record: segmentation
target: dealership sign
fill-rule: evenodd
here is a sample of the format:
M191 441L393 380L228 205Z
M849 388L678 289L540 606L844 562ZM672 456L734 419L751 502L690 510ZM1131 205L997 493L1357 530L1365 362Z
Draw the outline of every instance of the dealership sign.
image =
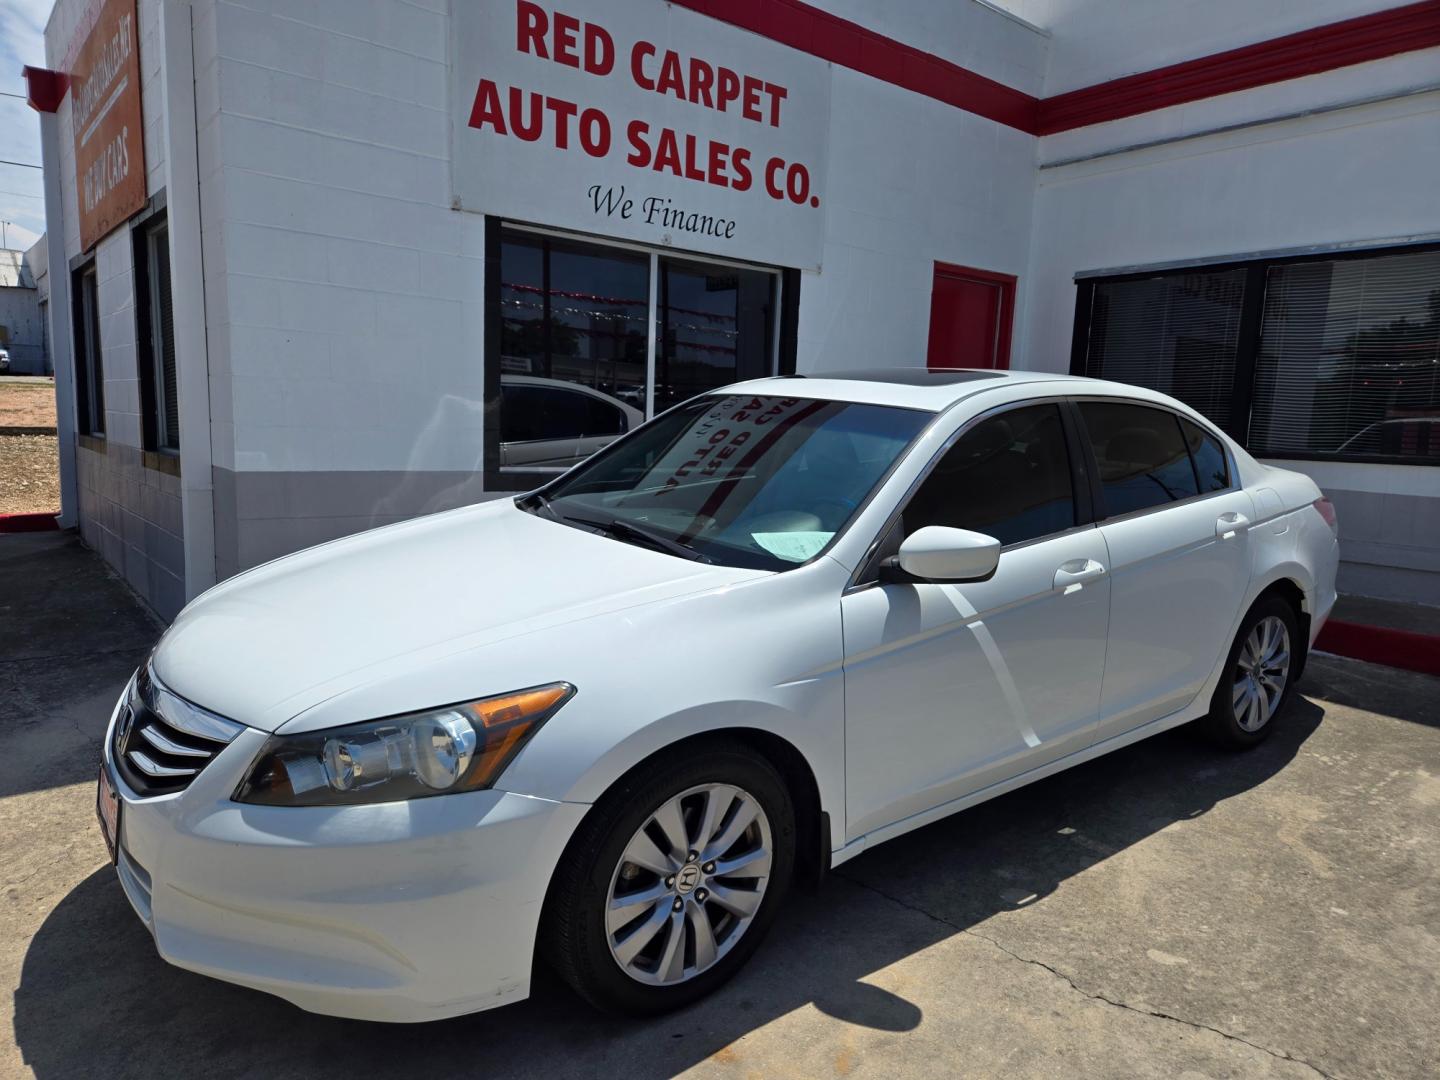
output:
M710 18L654 0L587 0L580 15L534 0L477 0L454 6L452 121L455 206L511 219L783 265L818 268L822 252L830 81L829 64Z
M89 250L106 234L146 205L146 192L136 0L104 0L84 38L74 50L75 58L69 67L71 111L82 249Z

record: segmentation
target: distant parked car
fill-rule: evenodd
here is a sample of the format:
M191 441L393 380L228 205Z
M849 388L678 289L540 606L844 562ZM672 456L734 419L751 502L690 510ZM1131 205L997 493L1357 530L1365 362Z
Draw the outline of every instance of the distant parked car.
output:
M501 463L505 466L570 468L621 435L639 426L645 418L640 410L592 387L557 379L511 374L501 375Z
M0 348L0 373L7 373L10 369L10 357L8 352L5 348Z
M1338 447L1337 453L1362 454L1382 454L1390 456L1419 457L1440 457L1440 417L1408 417L1389 419L1370 424Z

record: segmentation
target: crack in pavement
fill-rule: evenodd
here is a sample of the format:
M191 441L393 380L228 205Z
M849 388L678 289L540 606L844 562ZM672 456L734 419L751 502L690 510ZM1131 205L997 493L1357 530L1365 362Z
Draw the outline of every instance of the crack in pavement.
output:
M937 915L873 885L838 871L830 871L833 875L883 898L899 906L988 944L1016 961L1041 968L1065 983L1073 990L1088 999L1143 1016L1174 1022L1201 1031L1205 1031L1264 1053L1277 1059L1297 1064L1309 1069L1324 1080L1337 1080L1334 1076L1325 1072L1310 1062L1281 1050L1275 1050L1224 1030L1151 1008L1138 1006L1084 989L1069 975L1046 962L1021 955L995 939Z

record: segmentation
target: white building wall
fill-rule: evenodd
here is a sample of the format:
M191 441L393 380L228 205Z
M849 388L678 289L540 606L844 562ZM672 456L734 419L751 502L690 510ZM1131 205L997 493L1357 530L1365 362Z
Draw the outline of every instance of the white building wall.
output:
M1368 246L1420 238L1440 239L1440 207L1431 178L1440 176L1440 90L1376 103L1039 169L1027 304L1018 354L1026 367L1066 372L1070 362L1077 273L1238 258L1252 254L1334 246ZM1440 604L1440 483L1432 466L1280 462L1311 474L1337 503L1343 551L1341 590ZM1315 78L1340 83L1358 95L1403 82L1440 57L1433 49ZM1233 122L1270 115L1266 88L1206 106L1226 110ZM1185 128L1180 108L1143 117L1150 133ZM1094 149L1126 143L1100 125L1084 134ZM1041 159L1053 158L1049 138L1041 146ZM1368 73L1369 86L1355 84Z
M163 615L174 615L184 603L184 544L178 477L146 466L143 459L137 362L134 270L130 229L118 228L100 241L95 250L105 409L105 439L82 438L75 448L81 534ZM163 188L165 156L158 34L159 0L138 0L137 10L147 192L152 198ZM58 111L61 185L64 219L64 250L70 260L81 254L70 95L66 96ZM93 5L90 0L57 0L45 32L46 66L62 69L69 46ZM57 332L73 333L69 312L54 313ZM49 273L71 273L69 265L49 267Z
M204 212L223 234L223 276L209 289L212 373L229 370L228 402L215 390L217 558L222 574L342 533L480 497L483 393L483 215L451 210L448 68L449 16L446 0L313 2L266 9L220 0L214 5L214 68L196 57L201 132ZM1035 153L1032 137L838 66L833 68L824 267L802 276L798 367L924 364L933 262L938 259L1024 276ZM832 0L830 10L922 47L955 42L953 60L1034 89L1044 69L1045 35L981 4L932 1L886 9ZM221 451L227 410L233 422L233 458Z

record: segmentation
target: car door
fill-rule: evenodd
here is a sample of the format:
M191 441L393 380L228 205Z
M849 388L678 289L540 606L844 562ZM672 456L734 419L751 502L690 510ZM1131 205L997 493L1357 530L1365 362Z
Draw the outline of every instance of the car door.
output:
M1251 497L1233 482L1233 467L1219 440L1192 421L1162 407L1119 400L1081 400L1076 405L1095 463L1097 510L1110 560L1111 593L1110 632L1100 709L1099 739L1121 734L1181 709L1192 701L1228 647L1250 579L1249 524L1255 513Z
M894 573L864 571L842 600L846 712L847 832L852 838L975 791L1089 745L1092 740L1100 697L1109 602L1104 540L1090 522L1078 455L1061 403L1053 400L1012 406L972 422L942 454L888 527L872 568L908 534L928 524L962 527L997 537L1004 544L997 569L988 580L951 584L894 579Z

